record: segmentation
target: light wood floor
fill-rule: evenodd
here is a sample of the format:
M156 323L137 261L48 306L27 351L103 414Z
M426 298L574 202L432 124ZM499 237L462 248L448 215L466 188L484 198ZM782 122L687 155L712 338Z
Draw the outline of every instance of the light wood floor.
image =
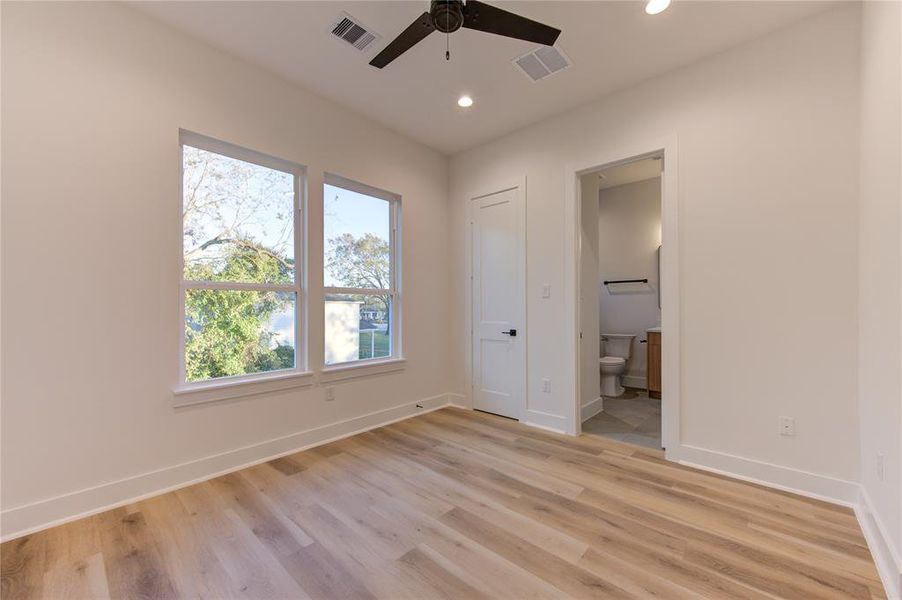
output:
M667 598L857 598L884 597L873 563L851 510L666 463L659 452L631 447L592 436L573 438L546 433L501 418L455 409L445 409L23 538L2 544L2 598L362 598Z

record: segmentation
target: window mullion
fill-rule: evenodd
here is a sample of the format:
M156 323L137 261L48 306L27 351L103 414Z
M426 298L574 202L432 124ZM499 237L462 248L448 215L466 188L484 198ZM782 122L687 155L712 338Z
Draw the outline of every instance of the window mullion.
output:
M270 291L293 292L299 291L297 284L277 284L255 283L220 281L206 281L184 280L182 285L187 289L233 290L238 291Z
M391 293L391 288L354 288L332 287L324 287L324 293L327 294L354 295L365 295L369 296L376 295L383 295Z

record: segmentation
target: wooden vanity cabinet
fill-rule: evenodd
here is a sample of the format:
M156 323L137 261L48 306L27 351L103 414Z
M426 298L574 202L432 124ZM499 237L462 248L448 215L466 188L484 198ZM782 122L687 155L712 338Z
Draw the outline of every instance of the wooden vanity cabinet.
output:
M647 388L649 397L654 398L661 398L661 364L661 332L647 332Z

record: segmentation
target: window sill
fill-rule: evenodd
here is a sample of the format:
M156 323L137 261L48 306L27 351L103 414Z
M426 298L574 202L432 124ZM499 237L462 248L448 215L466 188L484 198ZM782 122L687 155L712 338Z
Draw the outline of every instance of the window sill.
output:
M400 358L393 358L395 359L372 360L341 365L327 367L322 370L319 378L321 383L328 383L368 376L400 371L406 367L406 359Z
M295 388L312 386L314 382L314 376L312 372L290 372L290 373L266 375L254 378L235 381L215 382L176 387L173 391L173 407L178 408L262 394L282 391Z

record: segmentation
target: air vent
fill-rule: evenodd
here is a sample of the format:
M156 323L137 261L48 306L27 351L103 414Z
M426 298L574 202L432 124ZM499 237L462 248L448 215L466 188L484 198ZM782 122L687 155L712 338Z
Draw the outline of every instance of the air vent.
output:
M517 67L533 81L539 81L570 66L570 61L559 47L542 46L532 51L511 61Z
M331 26L331 34L357 49L363 51L381 37L364 25L358 20L346 13L342 12L337 19Z

